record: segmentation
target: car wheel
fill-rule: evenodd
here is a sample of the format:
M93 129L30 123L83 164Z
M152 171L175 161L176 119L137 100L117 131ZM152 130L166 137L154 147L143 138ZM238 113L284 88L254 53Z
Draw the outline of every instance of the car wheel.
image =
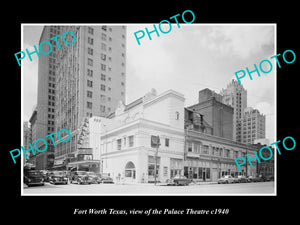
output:
M227 179L225 183L228 184L229 183Z

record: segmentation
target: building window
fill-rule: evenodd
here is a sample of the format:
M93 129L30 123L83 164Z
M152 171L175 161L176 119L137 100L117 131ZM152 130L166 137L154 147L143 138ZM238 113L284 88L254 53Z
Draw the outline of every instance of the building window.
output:
M129 147L133 147L134 143L134 136L132 135L128 137L129 141L128 139L129 145Z
M92 98L92 92L91 91L87 91L87 97Z
M101 90L104 91L106 90L106 86L102 84L101 85Z
M106 65L105 64L101 64L101 70L106 71Z
M105 61L106 59L106 54L101 53L101 59Z
M92 102L87 102L87 108L92 109Z
M88 54L93 55L93 49L88 47Z
M106 35L107 34L103 33L101 35L101 40L106 41Z
M100 94L102 95L100 95L101 102L105 102L105 95Z
M103 74L101 74L101 79L102 81L106 81L106 76Z
M93 60L89 58L88 59L88 65L93 66Z
M165 138L165 146L168 147L169 147L169 138Z
M90 27L88 27L88 32L89 34L93 34L94 33L94 29Z
M87 80L87 86L89 87L93 87L93 82L89 80Z
M200 154L200 144L198 143L194 143L194 152Z
M226 149L226 157L229 158L230 158L230 150L228 149Z
M121 150L121 146L122 142L121 139L118 139L117 142L117 150Z
M87 75L92 77L93 75L93 70L89 69L87 69Z
M101 44L101 50L107 51L106 50L106 44L102 43Z
M209 146L205 145L203 145L203 154L207 154L208 156L209 152Z
M101 105L100 106L100 110L101 112L105 112L105 106Z
M102 30L107 31L107 26L102 26Z
M88 37L88 43L92 45L93 45L93 38Z
M187 145L188 151L188 152L192 152L192 143L190 142L189 141Z

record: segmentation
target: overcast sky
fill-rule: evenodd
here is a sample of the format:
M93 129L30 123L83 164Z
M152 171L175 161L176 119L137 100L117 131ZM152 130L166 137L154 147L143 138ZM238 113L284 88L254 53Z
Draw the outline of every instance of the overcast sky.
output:
M144 24L127 26L126 63L126 104L127 104L142 96L154 87L159 94L171 88L185 95L185 106L196 104L198 99L198 91L205 88L209 88L219 93L232 79L236 79L234 73L247 67L251 70L255 69L253 63L258 65L262 59L269 59L273 64L273 70L267 74L261 74L261 78L252 73L253 81L247 76L240 80L248 93L248 106L256 108L262 113L266 115L266 136L271 142L275 141L275 88L275 59L270 59L275 53L274 37L275 33L275 26L271 24L236 25L232 24L224 25L204 24L181 24L179 29L175 23L168 34L161 33L159 38L155 33L151 33L152 41L146 36L140 40L141 46L137 42L133 33L139 30L152 29L154 24ZM38 59L33 57L32 63L27 59L22 60L23 80L23 120L28 120L37 101L37 67ZM33 49L33 45L37 46L43 26L24 25L23 36L23 51ZM167 26L162 28L167 31Z

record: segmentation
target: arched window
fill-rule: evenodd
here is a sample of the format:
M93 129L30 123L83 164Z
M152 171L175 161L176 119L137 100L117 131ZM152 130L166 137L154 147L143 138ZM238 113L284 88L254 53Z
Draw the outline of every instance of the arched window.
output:
M130 177L134 179L135 179L135 171L136 173L135 169L135 165L130 161L126 164L125 169L125 177Z

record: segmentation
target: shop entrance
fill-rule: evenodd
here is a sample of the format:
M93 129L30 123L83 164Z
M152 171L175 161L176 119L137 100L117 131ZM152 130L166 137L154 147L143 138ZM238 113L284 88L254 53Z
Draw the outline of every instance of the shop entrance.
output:
M132 163L131 161L127 163L125 167L125 177L126 181L131 181L131 182L135 180L136 176L136 172L134 163Z

